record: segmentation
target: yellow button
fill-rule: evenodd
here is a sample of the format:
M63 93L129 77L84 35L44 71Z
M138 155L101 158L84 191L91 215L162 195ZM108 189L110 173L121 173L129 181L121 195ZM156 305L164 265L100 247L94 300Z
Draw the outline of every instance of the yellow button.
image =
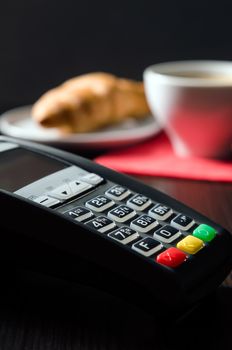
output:
M187 236L177 244L177 248L185 252L190 254L194 254L198 252L204 245L204 242L200 239L190 235Z

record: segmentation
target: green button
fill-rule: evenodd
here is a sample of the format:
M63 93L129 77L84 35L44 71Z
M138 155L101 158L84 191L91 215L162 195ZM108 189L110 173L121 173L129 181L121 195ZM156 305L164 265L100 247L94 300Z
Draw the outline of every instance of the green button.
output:
M194 236L204 241L205 242L209 242L214 239L215 236L217 232L216 231L213 227L210 226L205 224L200 224L193 232L193 236Z

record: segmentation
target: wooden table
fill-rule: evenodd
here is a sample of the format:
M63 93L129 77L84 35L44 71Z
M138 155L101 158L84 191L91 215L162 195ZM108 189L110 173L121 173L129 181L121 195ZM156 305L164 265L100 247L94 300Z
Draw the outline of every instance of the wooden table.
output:
M116 298L98 291L58 280L52 280L43 276L35 275L15 270L7 271L2 276L0 307L0 349L19 350L83 350L114 350L121 349L125 350L170 349L201 349L207 339L207 349L229 349L231 345L232 311L232 287L222 287L194 312L178 323L171 325L168 313L165 322L155 316L153 317L143 311ZM182 201L216 221L232 232L232 184L214 183L155 178L149 177L139 177L141 181L157 188ZM232 280L228 278L226 284L232 286ZM2 271L6 271L3 266Z

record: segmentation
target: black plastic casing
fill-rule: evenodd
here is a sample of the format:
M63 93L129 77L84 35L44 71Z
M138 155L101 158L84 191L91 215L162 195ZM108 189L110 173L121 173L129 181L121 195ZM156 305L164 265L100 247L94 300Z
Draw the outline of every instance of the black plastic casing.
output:
M218 231L216 237L192 258L189 259L178 268L172 269L156 263L154 259L147 258L127 247L111 239L106 235L87 228L85 224L73 222L57 211L40 205L4 190L0 190L1 226L0 258L8 264L41 272L67 279L107 291L150 310L163 305L172 308L185 308L194 304L212 292L221 284L232 268L232 239L230 233L220 226L199 213L161 192L131 178L101 166L92 161L61 150L46 146L5 137L0 137L0 141L15 143L22 147L49 157L54 157L63 162L78 166L86 170L100 175L108 180L126 187L135 192L143 194L153 200L164 204L195 219L195 221L211 225Z

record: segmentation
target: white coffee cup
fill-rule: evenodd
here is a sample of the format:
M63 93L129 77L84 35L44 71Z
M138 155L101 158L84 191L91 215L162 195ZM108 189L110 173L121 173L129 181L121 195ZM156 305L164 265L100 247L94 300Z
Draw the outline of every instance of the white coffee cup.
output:
M222 61L181 61L177 62L168 62L153 65L144 70L144 75L145 93L151 110L154 116L166 132L169 137L174 150L178 156L195 156L219 158L227 157L232 155L232 62Z

